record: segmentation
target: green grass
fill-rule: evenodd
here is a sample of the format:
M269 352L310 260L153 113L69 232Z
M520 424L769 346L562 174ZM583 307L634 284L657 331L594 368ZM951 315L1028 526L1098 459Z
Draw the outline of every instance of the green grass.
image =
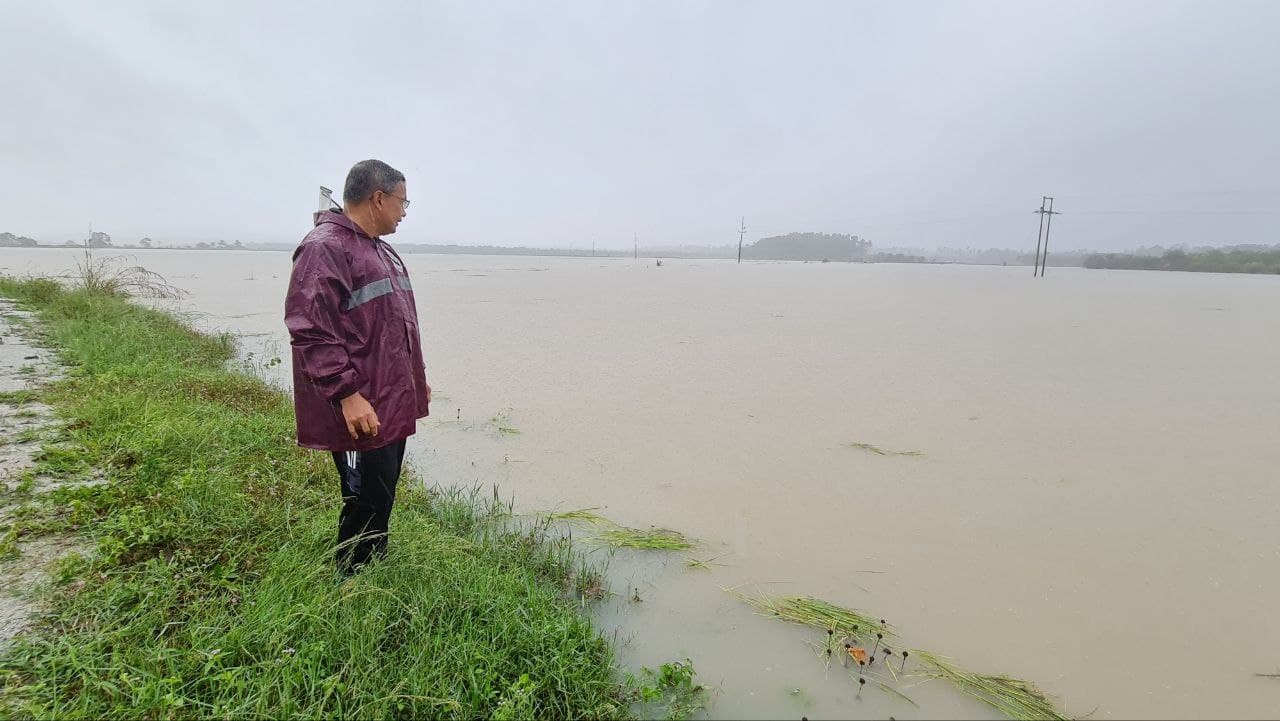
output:
M995 708L1010 718L1031 721L1042 719L1057 721L1066 721L1067 717L1058 712L1053 705L1035 685L1029 682L1000 675L982 675L963 670L943 658L924 651L917 651L912 656L918 656L925 666L927 675L950 681L962 692Z
M663 528L637 529L621 526L595 512L595 507L561 512L553 512L540 514L547 523L583 523L597 527L597 531L587 538L597 543L614 548L631 548L651 550L686 550L694 548L694 543L678 531ZM689 565L697 567L707 567L705 562L697 561Z
M704 559L700 559L693 556L688 556L685 560L685 567L693 569L710 570L712 566L724 566L725 564L716 562L722 556L716 556Z
M17 433L12 436L12 442L17 443L27 443L38 440L42 437L42 433L40 429L26 429Z
M520 435L521 431L512 425L510 418L510 410L508 409L494 415L490 421L499 433L509 435Z
M108 484L50 491L13 531L21 535L81 529L93 545L92 553L63 560L57 571L50 614L40 628L0 654L0 716L173 718L324 717L615 717L626 714L629 692L614 674L610 649L584 617L574 611L568 578L582 573L567 543L547 534L544 527L511 529L501 508L464 493L427 493L405 477L392 524L392 552L346 584L335 579L331 560L338 496L329 456L295 448L291 405L286 395L231 367L232 339L199 334L169 316L129 304L122 298L61 290L53 282L0 280L0 292L36 309L45 341L71 366L67 377L41 393L67 424L64 447L46 449L39 471L66 474L97 467Z
M901 650L895 655L888 645L898 648L895 631L882 619L876 619L863 612L846 608L812 597L770 597L764 594L753 596L739 594L740 598L764 615L826 631L823 644L813 644L825 658L829 668L833 656L839 656L844 663L842 643L852 643L872 658L867 669L855 668L854 679L858 681L863 674L879 689L913 706L917 703L889 682L898 683L905 679L893 665L894 658L901 658L901 669L905 670L908 657L921 669L906 676L945 680L962 693L986 703L1012 719L1046 719L1061 721L1066 719L1033 683L1001 675L985 675L966 671L940 656L923 650ZM881 660L875 665L877 651Z
M607 519L594 512L595 508L587 508L561 512L550 512L546 516L549 520L556 521L581 522L596 524L608 523Z
M829 602L811 597L786 597L776 598L763 595L753 596L740 595L741 599L757 609L763 615L770 616L822 630L830 630L837 636L842 635L865 639L876 633L880 633L891 640L895 635L891 627L882 619L877 619L863 612L838 606Z
M593 538L603 544L616 548L620 547L654 550L685 550L693 548L694 544L677 531L655 528L645 530L620 527L602 531Z
M631 692L630 700L644 711L647 718L681 719L688 718L700 711L706 704L707 691L703 686L694 682L695 673L691 660L663 663L657 670L643 667L639 676L630 675L627 685Z
M6 391L0 392L0 403L18 405L24 404L39 399L39 391L34 389L21 389L23 390Z
M18 535L16 529L11 528L0 533L0 561L6 560L18 557L21 554L18 546Z

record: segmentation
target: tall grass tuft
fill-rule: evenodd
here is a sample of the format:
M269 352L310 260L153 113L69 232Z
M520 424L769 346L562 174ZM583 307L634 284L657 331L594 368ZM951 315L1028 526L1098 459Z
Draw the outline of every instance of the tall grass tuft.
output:
M122 297L179 298L186 293L170 283L160 274L140 266L128 265L129 258L122 256L103 258L95 258L90 247L86 244L82 258L77 261L72 281L74 287L94 295Z

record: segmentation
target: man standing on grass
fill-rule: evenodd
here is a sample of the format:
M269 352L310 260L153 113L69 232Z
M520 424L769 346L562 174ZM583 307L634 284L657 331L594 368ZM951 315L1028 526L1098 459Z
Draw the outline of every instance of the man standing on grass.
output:
M340 480L343 503L339 518L337 560L339 571L349 575L387 549L388 527L407 437L415 432L417 419L427 415L431 392L426 380L415 301L405 266L399 256L381 237L395 232L409 205L404 175L380 160L365 160L353 165L346 179L343 196L345 209L317 212L314 226L296 250L285 305L285 322L291 338L297 435L299 446L332 452Z

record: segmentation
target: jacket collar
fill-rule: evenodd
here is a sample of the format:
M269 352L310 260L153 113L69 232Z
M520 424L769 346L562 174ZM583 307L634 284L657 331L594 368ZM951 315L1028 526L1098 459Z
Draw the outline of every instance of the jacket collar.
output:
M339 212L330 210L316 212L314 215L314 223L317 227L324 223L332 223L352 231L359 237L373 240L377 240L370 236L361 229L359 225L343 214Z

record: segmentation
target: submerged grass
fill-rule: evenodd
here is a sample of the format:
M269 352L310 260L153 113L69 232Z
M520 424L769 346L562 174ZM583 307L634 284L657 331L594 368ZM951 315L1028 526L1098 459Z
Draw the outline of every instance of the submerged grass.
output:
M90 466L101 470L106 484L52 490L6 532L10 540L78 528L94 545L91 553L62 560L54 577L50 611L40 627L0 653L0 716L73 717L539 717L615 717L626 714L626 694L613 675L611 650L566 596L567 578L582 574L567 543L546 535L545 528L515 529L495 520L503 510L465 493L428 493L406 476L392 523L392 553L350 581L338 581L331 560L337 500L332 464L325 454L296 449L289 398L239 371L227 370L234 351L230 338L201 335L172 318L108 294L61 290L55 282L0 279L0 292L37 310L40 330L70 368L66 379L37 394L66 420L65 445L47 455L40 472L67 473Z
M613 548L631 548L653 550L688 550L694 548L695 544L680 532L664 528L636 529L618 525L609 519L596 513L594 507L561 512L553 512L540 515L548 522L586 523L599 529L587 538L592 541ZM691 566L706 567L706 562L690 562Z
M661 528L639 529L621 527L603 531L595 536L595 540L615 548L631 548L657 550L689 550L695 545L682 534L676 531Z
M810 597L787 597L775 598L764 595L748 596L739 594L740 598L757 609L760 613L828 632L823 645L814 644L818 650L824 652L829 665L833 653L841 653L840 644L844 637L855 642L876 642L870 651L873 659L876 649L883 649L883 660L877 668L884 669L895 682L901 678L901 672L893 668L892 660L895 656L887 647L887 642L896 635L883 619L875 619L863 613ZM1046 719L1061 721L1066 719L1033 683L1001 675L982 675L963 670L944 658L926 651L912 650L900 654L904 670L908 657L915 659L923 670L908 675L946 680L954 685L960 692L984 702L1013 719ZM880 689L914 706L915 702L896 688L868 674L868 678ZM867 671L855 668L859 682ZM867 649L857 648L861 652L866 653Z
M962 692L991 706L1013 719L1026 720L1050 719L1056 721L1066 721L1067 717L1061 714L1036 686L1029 682L1000 675L982 675L963 670L942 657L923 651L917 651L912 654L924 664L926 675L950 681Z
M512 424L510 418L510 408L494 415L490 420L494 427L500 434L511 435L520 435L521 431Z
M749 596L738 596L762 614L823 630L831 630L836 635L866 638L880 632L887 638L895 637L892 628L882 619L877 619L862 612L841 607L823 600L810 597L782 597L776 598L763 595Z
M610 523L607 519L595 512L596 508L587 508L561 512L552 512L545 515L550 521L558 521L583 522L593 524L605 524Z
M704 559L700 559L693 556L686 557L685 566L689 568L705 570L710 570L712 566L724 566L725 564L717 562L723 555L719 555Z
M877 455L886 456L919 457L924 457L924 452L911 450L907 451L899 451L889 450L872 444L859 442L847 442L846 446L852 448L869 452Z

